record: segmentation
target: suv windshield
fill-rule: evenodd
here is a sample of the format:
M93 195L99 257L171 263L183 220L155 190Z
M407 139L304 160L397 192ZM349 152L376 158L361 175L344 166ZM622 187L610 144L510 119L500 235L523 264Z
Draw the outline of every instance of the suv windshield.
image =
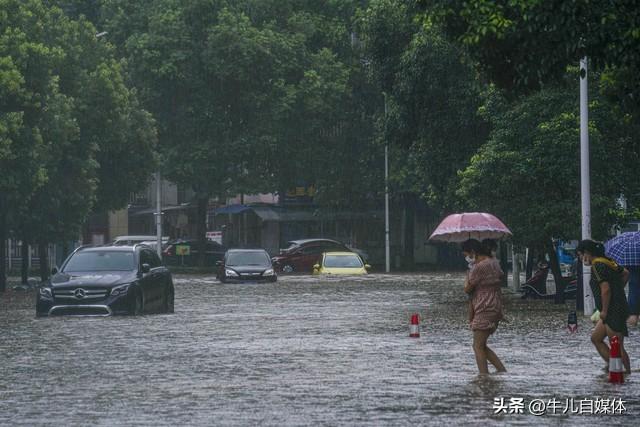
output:
M73 255L64 268L64 272L108 271L130 271L135 269L134 253L126 251L93 251L89 252L79 252Z
M359 257L355 255L326 255L324 262L325 267L334 268L339 268L362 267L362 263Z
M229 253L225 264L229 266L263 266L267 267L271 265L270 263L270 259L265 252L232 252L234 253Z

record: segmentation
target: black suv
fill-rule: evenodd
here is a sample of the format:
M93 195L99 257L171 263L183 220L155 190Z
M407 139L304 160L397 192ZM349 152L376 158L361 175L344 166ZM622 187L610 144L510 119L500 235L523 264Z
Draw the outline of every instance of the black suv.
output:
M111 246L81 247L75 250L65 261L59 271L54 268L52 278L39 289L36 305L36 316L73 314L78 315L104 315L127 314L136 315L144 313L159 312L172 313L174 309L174 289L171 274L154 251L146 245L138 244L131 246Z

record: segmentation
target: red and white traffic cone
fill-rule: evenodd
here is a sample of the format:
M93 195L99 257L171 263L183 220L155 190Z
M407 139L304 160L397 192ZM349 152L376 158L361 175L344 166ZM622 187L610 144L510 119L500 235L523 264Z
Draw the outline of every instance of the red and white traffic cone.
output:
M610 339L610 348L609 371L609 383L624 383L624 379L623 374L624 370L622 361L619 341L618 337L615 336Z
M411 317L410 326L410 332L409 336L413 338L419 338L420 336L419 321L419 316L417 313L413 313Z
M573 333L577 332L577 315L575 311L573 311L569 313L568 318L568 322L567 326L569 333Z

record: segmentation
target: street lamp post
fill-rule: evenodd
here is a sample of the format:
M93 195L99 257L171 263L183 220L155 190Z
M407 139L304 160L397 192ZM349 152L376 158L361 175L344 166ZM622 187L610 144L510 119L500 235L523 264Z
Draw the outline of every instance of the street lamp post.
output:
M588 125L588 86L587 63L587 58L585 55L580 61L580 148L581 170L581 202L582 224L582 239L591 239L590 186L589 142ZM583 308L585 316L590 316L594 310L594 304L593 297L591 293L590 284L591 269L587 266L583 266L583 275L582 280L584 300L584 304Z
M390 272L390 238L389 215L389 182L388 147L388 143L389 142L385 141L385 272L388 273ZM385 121L387 114L387 97L384 93L384 105Z
M161 199L161 176L160 171L157 171L156 176L156 214L155 212L156 221L157 253L160 258L162 257L162 222Z

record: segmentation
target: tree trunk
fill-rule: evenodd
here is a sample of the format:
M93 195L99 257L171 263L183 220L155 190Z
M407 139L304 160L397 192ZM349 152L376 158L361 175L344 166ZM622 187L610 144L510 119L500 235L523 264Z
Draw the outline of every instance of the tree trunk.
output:
M6 224L6 214L0 210L0 293L4 292L6 288L6 266L5 262L6 248L7 235Z
M556 250L552 240L548 240L545 245L545 249L550 261L550 265L553 275L556 286L556 293L554 299L554 303L558 304L562 304L565 300L564 296L565 282L562 276Z
M29 266L29 244L26 238L22 237L21 256L21 283L26 286L28 282Z
M38 249L40 268L40 273L41 281L44 282L49 278L48 257L48 245L43 242L38 242Z
M527 281L531 278L533 273L534 253L534 248L530 247L527 252L526 267L526 279Z
M197 225L196 229L197 237L198 254L197 265L200 267L204 267L206 263L206 219L208 203L208 197L199 196L197 200Z

